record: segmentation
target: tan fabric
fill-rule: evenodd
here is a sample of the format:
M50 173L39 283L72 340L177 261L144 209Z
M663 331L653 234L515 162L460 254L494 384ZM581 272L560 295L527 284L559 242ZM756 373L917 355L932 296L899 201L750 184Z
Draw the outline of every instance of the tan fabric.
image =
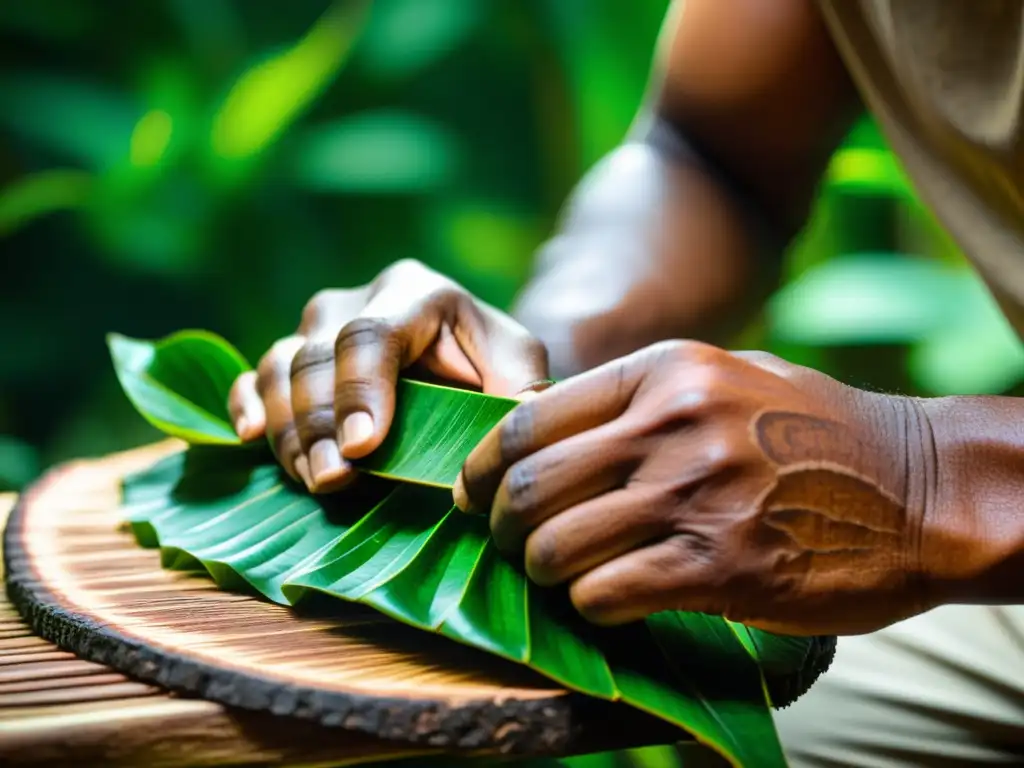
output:
M826 21L865 101L923 199L931 207L981 273L1017 331L1024 333L1024 0L819 0ZM804 698L775 718L793 768L851 766L858 768L948 768L971 765L1024 765L1024 608L947 606L865 637L840 638L835 664Z
M1024 609L948 605L867 636L840 638L834 664L802 699L775 716L791 768L950 768L975 765L1024 765Z
M1019 333L1024 334L1024 106L1024 0L819 0L824 16L870 111L874 114L923 200L931 207L981 273Z

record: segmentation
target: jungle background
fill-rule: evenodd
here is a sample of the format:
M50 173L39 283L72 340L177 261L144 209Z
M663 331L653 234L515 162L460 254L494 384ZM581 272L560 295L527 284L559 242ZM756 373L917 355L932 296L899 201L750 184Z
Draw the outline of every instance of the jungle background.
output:
M228 337L254 362L274 339L293 330L305 299L321 287L360 284L397 258L413 256L439 268L491 303L507 307L528 273L533 252L553 226L563 199L585 171L622 139L643 97L652 49L668 0L250 0L36 0L0 3L0 487L18 490L54 462L121 449L158 438L120 392L104 343L108 331L150 339L184 327L208 328ZM871 122L857 125L831 163L812 222L789 253L785 282L764 315L737 344L764 348L862 386L921 395L1022 392L1024 353L981 284L919 203Z

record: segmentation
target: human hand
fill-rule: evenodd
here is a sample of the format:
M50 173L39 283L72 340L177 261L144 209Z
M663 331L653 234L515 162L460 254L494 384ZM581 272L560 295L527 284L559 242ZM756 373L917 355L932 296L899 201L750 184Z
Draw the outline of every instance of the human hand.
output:
M367 286L319 291L306 305L296 334L277 341L261 360L256 370L242 375L234 382L228 404L238 435L249 442L266 434L276 455L289 475L315 492L329 492L343 487L354 475L348 460L365 456L381 444L393 420L396 382L400 371L414 365L446 380L476 387L488 393L511 397L547 379L547 355L543 345L511 318L474 297L456 283L416 261L406 260L389 267Z
M915 404L912 400L856 390L824 375L761 353L731 353L696 342L660 343L555 385L518 406L477 446L465 464L454 492L457 505L466 511L488 513L495 543L506 553L522 553L528 575L542 586L569 582L572 601L583 616L598 624L620 624L666 609L705 612L786 634L849 634L869 631L929 608L920 556L926 525L923 494L909 479L920 475Z

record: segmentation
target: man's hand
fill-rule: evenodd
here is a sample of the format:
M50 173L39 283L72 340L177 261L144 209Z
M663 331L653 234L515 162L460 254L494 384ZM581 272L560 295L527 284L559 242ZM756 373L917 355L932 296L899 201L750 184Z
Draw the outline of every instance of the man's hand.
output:
M395 387L400 371L414 365L446 380L475 387L492 394L512 397L547 378L547 357L543 345L509 317L472 296L454 282L414 261L402 261L385 270L371 284L353 289L325 290L315 295L306 306L297 333L278 341L261 360L256 371L241 375L232 388L229 405L238 435L249 441L266 434L285 471L315 492L337 491L353 476L347 460L365 456L381 444L393 420Z
M599 624L620 624L665 609L707 612L788 634L845 634L869 631L929 608L920 555L927 526L920 491L907 482L919 465L915 402L853 389L824 375L760 353L731 353L693 341L660 343L556 385L519 406L478 445L465 464L455 490L456 503L466 511L488 513L495 542L506 553L525 552L526 573L541 586L570 582L572 600L583 616Z

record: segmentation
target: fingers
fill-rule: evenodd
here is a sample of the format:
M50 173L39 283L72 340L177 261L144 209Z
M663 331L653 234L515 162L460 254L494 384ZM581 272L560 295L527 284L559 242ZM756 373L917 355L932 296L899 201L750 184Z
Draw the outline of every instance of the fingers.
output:
M266 433L273 451L285 470L293 479L302 481L308 486L312 485L307 458L303 454L293 412L290 374L292 359L305 342L303 336L290 336L276 342L261 360L257 369L257 392L262 401L266 416Z
M631 622L663 610L678 610L719 614L723 613L723 606L716 604L713 579L706 565L706 554L702 549L704 542L696 536L677 535L644 548L633 550L600 565L581 576L570 586L570 596L575 607L591 623L608 626Z
M548 447L512 465L503 477L495 496L490 515L490 525L493 537L500 550L509 553L521 550L526 537L533 529L572 506L621 486L633 468L636 455L627 442L620 451L621 436L616 434L617 425L613 423Z
M395 390L399 373L407 357L411 357L413 341L404 327L373 317L360 317L347 324L338 335L335 344L335 368L334 411L336 422L341 427L338 436L342 455L348 459L360 458L370 453L380 445L392 423L395 405Z
M614 420L625 411L640 381L639 371L629 358L623 358L562 382L532 397L509 413L474 449L467 460L454 488L455 503L460 509L470 512L484 512L491 508L493 499L503 477L510 467L528 456L556 443Z
M290 367L292 408L301 449L306 458L312 484L309 490L319 493L333 492L343 487L355 476L351 466L342 458L338 442L334 403L335 381L334 340L327 338L307 340L294 357Z
M243 441L253 441L263 436L266 428L266 415L263 404L257 392L257 371L249 371L240 375L233 384L230 391L228 405L231 418L236 432Z
M670 525L659 502L664 503L664 499L647 489L627 488L592 498L549 518L530 534L526 541L525 562L527 575L541 586L550 586L570 580L598 566L668 533Z

